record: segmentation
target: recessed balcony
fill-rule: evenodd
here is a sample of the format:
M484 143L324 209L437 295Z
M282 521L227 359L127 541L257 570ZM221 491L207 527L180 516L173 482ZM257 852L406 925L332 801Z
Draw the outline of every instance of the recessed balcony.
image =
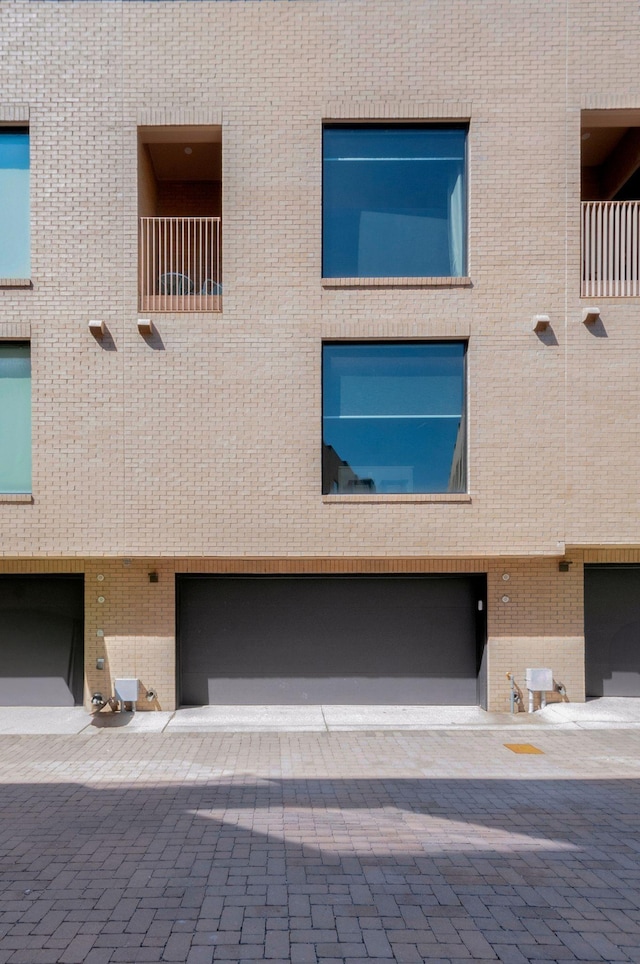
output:
M139 128L138 181L139 250L139 311L144 312L205 312L220 311L222 307L221 246L222 183L221 127L178 126L178 127Z
M581 144L581 232L582 272L581 295L586 298L640 297L640 110L599 109L582 111Z

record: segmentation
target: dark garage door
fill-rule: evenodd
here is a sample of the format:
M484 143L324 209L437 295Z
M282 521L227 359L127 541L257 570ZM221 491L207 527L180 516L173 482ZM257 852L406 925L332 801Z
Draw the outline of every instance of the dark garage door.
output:
M627 696L640 697L640 566L585 566L585 643L586 689L587 696Z
M241 577L236 576L178 576L178 632L181 698L182 705L229 704L477 704L478 675L484 643L483 613L478 611L478 601L485 599L485 578L476 576L305 576Z
M22 706L71 706L82 702L83 668L84 576L0 576L0 705Z

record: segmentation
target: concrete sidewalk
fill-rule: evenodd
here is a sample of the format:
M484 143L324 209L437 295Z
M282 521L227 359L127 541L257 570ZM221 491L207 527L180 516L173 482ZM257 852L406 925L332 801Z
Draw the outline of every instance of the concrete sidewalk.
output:
M640 727L640 699L622 698L599 698L583 703L557 703L533 714L488 713L476 706L363 706L349 705L279 706L212 706L183 708L173 712L112 713L108 710L96 715L88 714L82 707L0 707L0 735L73 735L84 731L95 732L104 728L142 734L157 733L177 734L194 733L390 731L399 730L461 730L544 729L619 728Z

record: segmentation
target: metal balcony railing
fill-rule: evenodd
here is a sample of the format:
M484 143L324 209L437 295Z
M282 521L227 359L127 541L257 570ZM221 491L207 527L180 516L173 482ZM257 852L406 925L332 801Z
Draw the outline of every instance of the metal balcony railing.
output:
M588 201L582 203L582 285L581 296L586 297L623 297L640 296L640 201Z
M141 311L214 311L221 310L220 217L141 217L139 229L139 307Z

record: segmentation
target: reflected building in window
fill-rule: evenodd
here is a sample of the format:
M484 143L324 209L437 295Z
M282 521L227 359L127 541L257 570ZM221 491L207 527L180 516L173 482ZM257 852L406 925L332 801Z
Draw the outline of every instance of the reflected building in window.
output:
M328 494L353 493L369 494L377 492L373 478L360 478L346 461L342 460L332 446L323 443L323 493Z
M323 405L324 453L334 453L323 458L323 492L353 493L365 490L382 494L466 492L465 397L465 364L466 344L462 342L405 342L401 343L325 343L323 354Z

